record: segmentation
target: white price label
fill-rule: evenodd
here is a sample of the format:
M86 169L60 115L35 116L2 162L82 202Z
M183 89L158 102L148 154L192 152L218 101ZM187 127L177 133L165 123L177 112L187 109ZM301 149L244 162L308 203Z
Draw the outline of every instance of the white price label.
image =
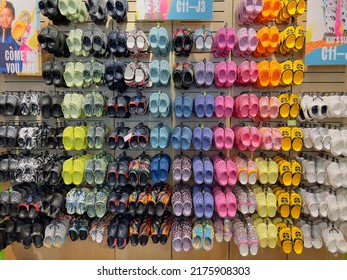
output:
M134 135L131 133L129 134L124 137L124 141L126 142Z

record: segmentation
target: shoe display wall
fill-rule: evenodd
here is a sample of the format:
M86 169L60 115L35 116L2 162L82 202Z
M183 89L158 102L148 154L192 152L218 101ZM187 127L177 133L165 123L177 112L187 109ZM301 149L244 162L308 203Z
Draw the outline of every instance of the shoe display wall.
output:
M137 22L133 3L125 0L52 1L41 0L38 5L42 15L54 23L44 27L38 32L38 42L44 52L51 56L42 63L41 91L5 91L0 96L0 147L9 151L0 156L0 180L5 186L0 193L0 216L6 217L0 225L0 249L19 241L26 250L33 246L42 250L60 248L68 250L71 242L80 242L89 239L125 256L137 246L144 246L155 254L164 249L170 253L170 258L181 258L183 254L201 254L201 258L210 258L229 249L233 258L260 257L269 250L280 256L305 255L305 249L327 247L326 253L347 253L346 200L344 168L345 145L344 141L345 93L306 92L305 69L302 53L306 34L301 16L307 7L305 0L236 0L227 17L220 18L217 10L211 22L149 21ZM155 18L162 1L144 1L147 18ZM213 3L221 12L230 0ZM20 149L31 152L18 154L9 152Z

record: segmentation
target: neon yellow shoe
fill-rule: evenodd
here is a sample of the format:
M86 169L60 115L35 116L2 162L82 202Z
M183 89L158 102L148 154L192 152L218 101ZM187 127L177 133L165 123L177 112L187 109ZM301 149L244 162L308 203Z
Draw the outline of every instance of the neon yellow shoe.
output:
M73 180L72 181L73 165L73 157L72 157L65 161L64 161L63 165L62 176L64 183L64 184L68 185L72 184Z
M74 149L74 128L75 127L69 126L65 128L63 132L63 145L65 150L70 151Z
M83 183L85 179L84 174L85 169L85 165L87 160L92 158L94 156L87 154L82 156L81 156L74 160L73 165L72 180L75 185L79 185Z
M87 127L85 126L76 126L74 129L74 146L76 150L82 150L87 148Z

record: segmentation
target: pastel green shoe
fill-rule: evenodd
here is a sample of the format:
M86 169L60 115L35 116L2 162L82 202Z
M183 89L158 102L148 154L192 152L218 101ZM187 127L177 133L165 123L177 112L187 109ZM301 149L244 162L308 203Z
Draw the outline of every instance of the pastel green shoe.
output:
M80 62L76 62L75 64L74 73L74 85L77 87L82 87L82 86L84 82L84 78L83 74L84 70L84 63Z
M88 17L88 11L86 5L85 6L84 2L80 1L79 4L79 8L78 6L79 11L79 15L78 20L79 23L82 23L86 21Z
M66 84L67 87L73 87L74 85L74 78L75 66L74 62L67 62L66 66L65 64L65 69L63 74L64 80Z
M74 31L73 41L74 45L74 50L77 52L81 52L82 50L82 40L83 30L79 29L77 29L75 30Z
M63 16L66 16L68 13L68 8L69 0L59 0L58 4L58 8L60 12Z
M67 12L69 16L70 16L74 19L78 19L79 15L78 17L78 12L79 2L81 1L69 0L68 1Z
M75 38L74 39L75 35L75 31L76 30L72 29L69 31L69 35L66 39L66 43L68 47L70 52L73 53L75 52L75 48L74 44Z
M82 99L80 94L74 93L71 95L69 106L70 112L70 117L73 119L77 119L81 117L82 113Z
M81 106L80 113L81 111L80 118L82 119L86 118L86 115L83 104L85 104L85 96L83 94L79 94L81 102Z

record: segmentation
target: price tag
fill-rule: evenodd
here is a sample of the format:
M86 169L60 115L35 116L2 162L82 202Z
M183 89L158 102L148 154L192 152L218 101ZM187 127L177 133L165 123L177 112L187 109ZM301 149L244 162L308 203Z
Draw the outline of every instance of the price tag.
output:
M296 120L288 120L287 125L290 127L295 127L297 125Z
M129 134L124 137L124 141L126 142L131 138L133 134L131 133Z

